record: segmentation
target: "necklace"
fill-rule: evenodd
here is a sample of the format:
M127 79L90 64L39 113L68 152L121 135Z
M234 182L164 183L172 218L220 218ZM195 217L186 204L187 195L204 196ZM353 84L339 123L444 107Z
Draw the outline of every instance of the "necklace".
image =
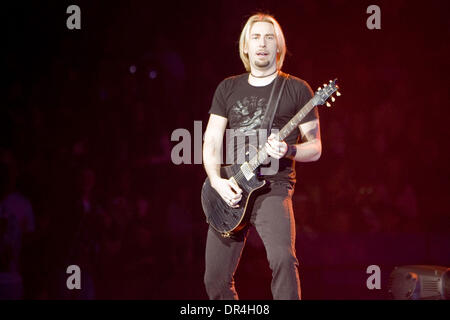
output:
M268 77L278 72L278 70L276 70L276 71L268 75L260 76L256 76L251 73L250 73L252 77L257 78L263 78Z

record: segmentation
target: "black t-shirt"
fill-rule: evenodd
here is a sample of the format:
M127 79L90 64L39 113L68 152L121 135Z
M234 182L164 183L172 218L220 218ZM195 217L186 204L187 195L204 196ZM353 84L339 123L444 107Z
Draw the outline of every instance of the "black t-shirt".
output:
M273 86L274 80L268 85L260 87L251 86L248 82L249 73L245 73L240 75L230 77L223 80L217 87L209 113L218 115L228 119L228 129L234 129L246 135L257 135L257 131L263 121L267 106L268 100ZM313 97L313 92L310 87L305 81L289 75L274 118L272 128L281 130L286 123ZM295 163L292 159L283 158L279 160L279 170L275 175L263 176L266 180L276 181L285 180L295 183ZM300 131L297 127L284 141L289 145L299 143L300 139ZM317 106L302 119L301 124L319 118L318 113Z

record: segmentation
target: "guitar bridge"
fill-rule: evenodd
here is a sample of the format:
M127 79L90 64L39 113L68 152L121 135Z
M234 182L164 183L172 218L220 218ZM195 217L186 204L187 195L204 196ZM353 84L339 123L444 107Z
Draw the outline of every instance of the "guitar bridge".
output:
M254 173L247 161L241 165L240 170L243 172L244 176L248 182L254 175Z

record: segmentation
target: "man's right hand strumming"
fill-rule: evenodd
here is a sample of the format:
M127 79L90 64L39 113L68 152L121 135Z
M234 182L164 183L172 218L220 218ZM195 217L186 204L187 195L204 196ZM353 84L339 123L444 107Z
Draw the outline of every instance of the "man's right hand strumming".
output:
M226 203L231 207L236 208L240 206L238 204L242 197L242 191L236 183L233 178L225 179L218 177L211 180L211 185L219 194Z

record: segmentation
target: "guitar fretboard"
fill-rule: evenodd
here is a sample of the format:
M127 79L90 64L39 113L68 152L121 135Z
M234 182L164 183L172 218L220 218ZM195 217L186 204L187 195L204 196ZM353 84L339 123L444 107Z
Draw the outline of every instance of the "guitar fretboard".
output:
M315 105L313 103L313 98L306 104L305 104L299 112L279 131L279 141L284 140L291 132L297 128L301 120L313 109ZM256 155L248 162L250 166L253 171L257 168L269 157L265 149L263 144Z

